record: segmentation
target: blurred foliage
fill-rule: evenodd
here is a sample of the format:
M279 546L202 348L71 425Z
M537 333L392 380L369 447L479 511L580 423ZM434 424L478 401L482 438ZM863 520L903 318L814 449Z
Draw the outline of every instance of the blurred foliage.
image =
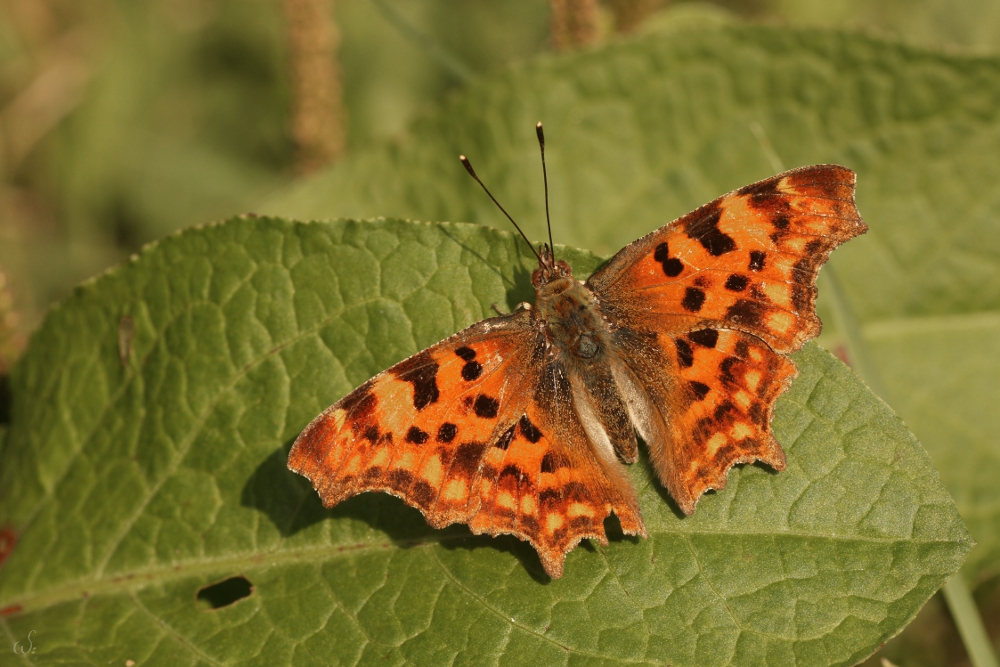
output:
M291 88L282 0L101 0L85 3L68 0L5 0L0 12L0 267L7 273L23 329L34 327L47 306L81 280L126 257L145 243L183 227L248 210L294 180L294 147L290 128ZM332 19L339 30L348 151L403 139L413 119L433 112L449 94L472 79L549 50L549 4L542 0L501 0L476 3L441 0L336 0ZM860 0L722 0L716 5L747 19L857 28L897 36L916 43L956 50L994 51L1000 41L1000 5L989 0L882 0L873 3ZM598 40L614 39L614 26L631 31L656 22L642 15L667 3L663 0L607 0Z
M296 184L290 114L293 105L282 0L5 0L0 5L0 270L6 279L0 310L6 359L49 306L80 281L129 256L143 244L180 228L247 211ZM496 0L478 3L449 0L330 0L340 42L348 152L404 141L414 119L433 113L449 95L476 78L551 50L549 4L543 0ZM1000 48L1000 3L986 0L718 0L713 20L748 20L857 29L951 52L996 53ZM929 604L911 627L885 649L898 665L963 664L962 650L942 604ZM615 39L615 28L654 30L658 17L636 18L634 7L656 8L665 2L606 0L598 40ZM994 638L1000 622L1000 584L987 582L976 591ZM692 20L703 21L711 14L701 11Z

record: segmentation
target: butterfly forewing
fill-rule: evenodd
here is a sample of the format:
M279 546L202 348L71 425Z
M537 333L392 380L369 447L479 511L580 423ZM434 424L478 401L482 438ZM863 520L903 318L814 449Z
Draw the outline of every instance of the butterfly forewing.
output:
M621 324L666 331L683 331L715 325L738 329L762 338L778 353L792 352L819 333L820 323L814 311L816 274L836 246L867 230L853 202L855 173L835 165L821 165L794 170L742 188L718 199L627 246L586 283L598 295L605 312Z
M530 373L523 372L541 364L537 362L538 331L530 327L529 314L521 312L479 323L375 376L325 411L303 431L290 450L289 468L309 478L328 507L363 491L378 490L390 492L423 511L429 523L438 527L467 519L479 508L474 490L483 453L517 420L530 397Z
M624 533L645 535L637 500L618 462L602 460L588 440L573 405L569 381L557 361L547 365L536 378L536 389L519 422L487 455L483 469L481 491L482 507L469 526L476 533L513 533L529 541L538 552L545 570L553 577L561 577L565 555L583 538L593 538L607 545L603 522L612 513L617 514Z

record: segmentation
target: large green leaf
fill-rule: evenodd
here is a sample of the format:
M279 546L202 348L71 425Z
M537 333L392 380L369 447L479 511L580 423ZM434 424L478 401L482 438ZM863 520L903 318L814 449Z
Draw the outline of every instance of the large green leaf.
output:
M323 176L268 204L264 210L302 217L396 215L418 219L472 220L496 225L507 224L465 174L455 155L465 152L502 203L540 238L544 216L533 122L545 120L555 239L606 254L722 193L789 167L826 162L841 163L858 171L858 206L872 230L836 253L832 260L844 289L844 304L860 322L889 400L927 448L980 546L970 557L969 576L1000 572L1000 417L998 388L1000 329L1000 58L963 58L928 52L856 34L743 26L672 30L665 20L662 32L581 54L538 61L472 88L413 130L411 142L355 156ZM823 343L837 347L836 326Z
M788 455L788 469L779 474L754 465L733 470L725 491L706 496L690 519L678 515L643 460L630 468L650 538L626 539L613 526L610 546L581 545L568 556L564 578L550 582L531 548L514 538L473 537L464 526L432 531L416 512L386 494L366 494L325 512L307 482L284 468L289 443L314 415L372 373L489 313L491 303L509 306L530 295L531 258L512 234L467 224L347 221L305 224L265 218L242 218L176 235L148 248L133 261L83 286L50 314L11 376L12 419L0 460L0 523L15 531L19 540L0 570L0 632L10 644L30 638L34 664L253 665L498 664L849 665L866 656L901 628L961 564L972 543L925 453L900 422L844 365L812 344L794 356L801 375L778 404L773 426ZM591 254L561 250L583 277L599 263ZM240 600L239 585L201 590L231 577L243 577L253 592Z

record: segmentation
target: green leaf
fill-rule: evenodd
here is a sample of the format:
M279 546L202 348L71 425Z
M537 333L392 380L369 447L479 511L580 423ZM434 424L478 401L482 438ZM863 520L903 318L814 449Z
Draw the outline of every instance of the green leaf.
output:
M979 545L966 568L970 581L1000 572L1000 418L996 380L1000 372L1000 208L1000 58L951 57L851 33L742 26L670 30L665 32L570 56L540 60L470 89L413 130L411 141L354 156L322 176L272 201L263 210L297 217L394 215L416 219L469 220L502 226L507 224L454 158L464 152L500 201L537 238L543 237L544 208L533 123L545 121L554 236L558 240L606 254L723 193L786 168L825 162L842 163L858 172L858 207L872 231L838 251L831 260L869 345L889 401L926 446ZM819 303L830 334L821 341L832 350L840 346L823 294Z
M794 356L801 375L778 404L773 426L788 455L788 469L780 474L752 465L731 471L725 491L705 496L693 518L679 517L644 459L628 470L639 493L649 539L624 538L613 524L608 548L586 543L569 554L563 579L549 581L530 547L514 538L473 537L464 526L432 531L418 513L387 494L365 494L325 511L307 482L284 468L289 443L316 413L378 370L488 314L492 303L511 306L529 295L532 258L512 234L470 224L343 221L305 224L265 218L241 218L181 233L147 248L136 259L84 285L49 315L11 375L12 415L0 466L0 524L13 528L19 540L0 572L0 632L12 644L30 635L37 664L304 665L351 664L767 664L850 665L867 655L900 629L962 562L972 543L926 455L898 418L838 361L812 344ZM582 278L600 263L593 254L561 249ZM121 363L119 325L129 316L135 329Z

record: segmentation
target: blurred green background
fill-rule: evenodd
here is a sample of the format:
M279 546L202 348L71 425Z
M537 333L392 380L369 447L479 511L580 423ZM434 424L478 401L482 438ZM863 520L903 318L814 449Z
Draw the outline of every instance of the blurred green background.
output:
M340 156L405 141L415 120L430 115L471 81L546 52L589 47L655 26L665 13L689 13L699 19L847 28L951 53L995 55L1000 51L1000 3L995 0L733 0L712 5L654 0L584 0L589 23L583 26L559 18L570 0L76 0L2 0L0 7L0 372L14 359L47 307L85 279L125 259L143 245L181 228L253 210L289 191ZM884 650L899 665L968 665L961 641L940 597L935 597L911 626ZM1000 583L995 579L978 585L976 597L994 643L1000 635ZM333 54L318 71L316 55ZM317 8L324 12L321 22L307 18Z
M286 0L4 0L0 7L0 262L22 333L37 325L47 305L67 294L72 286L130 255L142 245L183 227L250 211L300 178L292 129L295 103ZM412 120L431 113L468 81L554 49L550 5L544 0L327 0L331 27L339 36L338 58L343 92L345 151L354 152L379 144L404 140ZM824 0L730 0L714 7L746 21L855 28L953 52L993 53L1000 45L1000 3L989 0ZM597 28L587 41L599 43L658 20L645 12L691 9L691 3L668 4L665 0L629 0L596 5Z

